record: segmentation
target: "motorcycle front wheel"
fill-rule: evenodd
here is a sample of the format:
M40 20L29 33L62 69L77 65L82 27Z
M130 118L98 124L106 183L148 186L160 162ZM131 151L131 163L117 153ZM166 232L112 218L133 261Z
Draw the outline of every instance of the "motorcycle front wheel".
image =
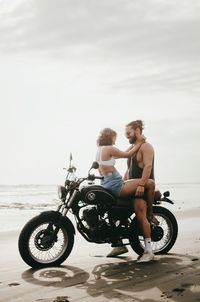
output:
M20 234L18 242L18 246L20 254L25 263L34 268L53 266L60 265L70 254L74 244L74 234L71 230L67 221L63 222L54 240L52 236L58 222L58 217L50 214L44 216L40 215L33 218L25 225Z
M153 206L153 211L155 216L159 222L159 226L153 225L151 227L151 237L152 247L154 254L166 254L173 246L176 241L178 233L178 227L176 219L172 213L167 209L163 207L159 206ZM138 222L135 216L131 223L130 228L130 234L129 241L132 248L135 252L139 255L143 254L144 250L144 239Z

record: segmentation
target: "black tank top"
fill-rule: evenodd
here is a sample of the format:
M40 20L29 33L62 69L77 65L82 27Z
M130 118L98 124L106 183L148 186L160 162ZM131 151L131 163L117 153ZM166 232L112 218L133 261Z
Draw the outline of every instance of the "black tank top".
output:
M137 153L139 150L139 148L135 155L132 156L130 160L128 160L128 168L129 166L128 173L129 179L141 178L142 177L143 169L138 166L137 159L136 160ZM149 179L154 179L152 180L156 179L154 177L154 159L153 157L152 168L151 173Z

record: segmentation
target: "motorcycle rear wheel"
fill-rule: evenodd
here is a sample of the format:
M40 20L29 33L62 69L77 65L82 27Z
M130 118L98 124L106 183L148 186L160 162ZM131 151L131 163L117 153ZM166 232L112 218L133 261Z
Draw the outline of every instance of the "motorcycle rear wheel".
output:
M52 233L56 226L58 222L58 218L50 214L45 216L40 215L33 218L25 225L20 234L18 242L18 246L20 254L25 263L34 268L54 266L60 265L70 254L74 244L74 235L70 228L66 220L62 224L57 235L56 239L52 243L51 237Z
M153 211L155 216L159 222L159 226L151 226L151 237L152 247L154 254L166 254L173 246L176 241L178 233L178 227L176 219L172 213L167 209L163 207L159 206L154 206ZM129 241L132 248L135 252L139 255L143 254L144 250L144 239L140 230L139 224L135 216L130 226L130 234Z

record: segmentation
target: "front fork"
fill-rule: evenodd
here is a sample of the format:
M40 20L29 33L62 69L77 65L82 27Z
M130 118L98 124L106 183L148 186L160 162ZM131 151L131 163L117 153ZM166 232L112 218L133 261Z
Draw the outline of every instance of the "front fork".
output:
M63 224L63 220L66 219L63 217L66 217L69 210L72 206L74 201L75 201L77 196L79 193L79 192L76 188L72 194L69 199L63 211L58 220L58 224L57 222L56 227L54 230L51 238L52 242L55 241L57 241L57 235L62 224ZM48 228L47 226L47 230L51 230L52 228L52 224L49 224ZM60 207L59 205L58 210L60 210L61 206Z

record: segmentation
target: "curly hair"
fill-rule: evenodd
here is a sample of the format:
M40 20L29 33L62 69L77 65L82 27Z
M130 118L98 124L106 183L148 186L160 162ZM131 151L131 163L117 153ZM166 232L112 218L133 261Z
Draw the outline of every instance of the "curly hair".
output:
M141 132L141 134L144 128L144 122L141 120L136 120L134 121L133 121L127 124L126 127L130 126L132 128L135 130L135 129L139 128Z
M100 133L100 134L97 140L97 145L100 146L105 146L112 145L113 140L112 142L113 137L114 137L118 134L115 131L110 128L104 128Z

